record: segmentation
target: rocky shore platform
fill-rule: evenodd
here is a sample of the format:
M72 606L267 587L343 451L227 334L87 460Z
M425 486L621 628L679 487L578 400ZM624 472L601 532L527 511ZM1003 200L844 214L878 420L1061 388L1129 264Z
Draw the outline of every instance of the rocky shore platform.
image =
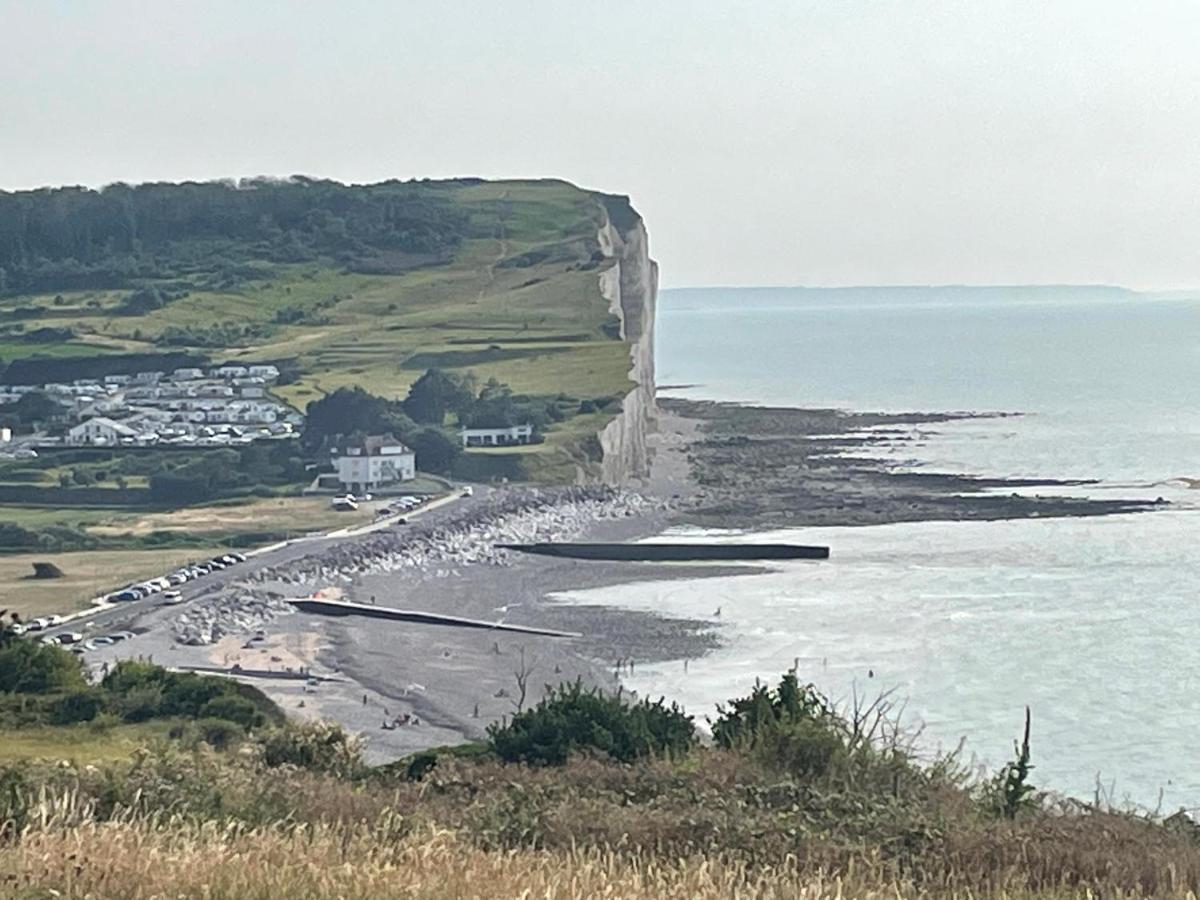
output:
M910 471L873 455L871 451L920 439L921 433L958 420L1003 418L1014 414L940 413L849 413L832 409L797 409L747 406L666 398L659 401L665 420L689 422L694 435L687 448L690 475L697 487L683 515L694 524L716 527L755 528L868 525L941 520L959 521L1106 515L1154 510L1163 504L1139 499L1093 499L1068 493L1090 484L1079 480L980 478L965 474Z

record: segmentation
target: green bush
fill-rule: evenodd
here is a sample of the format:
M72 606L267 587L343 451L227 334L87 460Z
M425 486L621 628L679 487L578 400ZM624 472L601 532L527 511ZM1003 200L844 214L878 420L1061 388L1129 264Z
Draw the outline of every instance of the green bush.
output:
M61 725L93 721L98 714L104 710L106 698L103 692L93 688L70 691L55 701L50 710L50 723Z
M72 654L56 646L44 645L34 641L13 637L7 631L0 635L0 692L18 692L36 694L82 689L87 686L79 662Z
M251 701L243 697L230 695L222 695L210 699L201 706L198 715L205 719L220 719L235 723L246 729L261 727L266 721L265 717Z
M678 706L644 700L634 704L595 688L585 688L579 680L552 689L539 704L514 716L510 721L489 726L488 735L490 746L503 761L539 765L563 765L572 753L591 750L623 762L658 754L679 754L687 751L695 742L694 722Z
M361 774L364 768L361 740L349 734L337 725L324 722L306 722L285 725L272 731L263 741L263 762L272 767L291 765L310 770L349 777Z
M831 703L811 685L800 686L794 672L787 672L774 691L758 683L749 695L731 700L727 706L717 706L718 718L712 725L712 735L717 746L735 749L756 744L766 735L798 723L815 722L826 728L836 727L841 723Z
M242 725L237 722L218 717L198 719L195 724L198 733L202 740L217 750L224 750L237 744L245 737L245 730Z
M128 722L140 722L162 715L164 711L164 693L161 685L149 683L131 688L119 696L117 707L122 717Z

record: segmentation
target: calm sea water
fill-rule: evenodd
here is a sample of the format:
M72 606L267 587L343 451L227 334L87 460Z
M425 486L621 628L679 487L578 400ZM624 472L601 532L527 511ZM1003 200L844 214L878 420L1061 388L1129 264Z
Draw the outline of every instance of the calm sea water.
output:
M799 662L801 675L840 697L894 688L930 749L966 742L967 751L993 767L1008 758L1027 703L1032 709L1035 774L1039 784L1078 796L1092 796L1098 776L1114 797L1147 806L1200 807L1200 497L1183 479L1200 479L1200 300L1159 299L1108 289L952 289L715 289L664 292L658 323L658 380L683 396L795 406L834 406L851 410L1021 412L1021 417L921 426L917 438L878 451L904 467L985 475L1099 478L1101 483L1075 492L1099 496L1165 497L1173 502L1169 511L1091 519L916 524L771 532L763 539L828 543L834 550L830 562L786 564L764 576L629 585L565 597L703 618L719 609L725 647L701 660L638 667L633 688L682 700L701 719L717 703ZM722 540L724 535L697 533L696 540Z

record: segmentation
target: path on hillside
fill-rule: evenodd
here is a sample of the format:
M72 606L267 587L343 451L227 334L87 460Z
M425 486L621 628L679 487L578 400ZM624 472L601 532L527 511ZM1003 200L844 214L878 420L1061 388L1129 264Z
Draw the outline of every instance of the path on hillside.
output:
M497 255L484 269L485 282L478 292L476 302L481 302L495 280L495 267L510 253L507 238L507 229L502 215L499 224L499 233L497 238L500 245ZM506 200L509 195L507 190L500 197L501 202Z

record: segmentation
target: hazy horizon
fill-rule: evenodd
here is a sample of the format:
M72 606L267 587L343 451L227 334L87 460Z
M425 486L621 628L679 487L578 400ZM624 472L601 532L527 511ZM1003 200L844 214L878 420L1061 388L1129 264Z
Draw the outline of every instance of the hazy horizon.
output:
M1146 9L1112 1L949 5L929 0L825 3L766 0L756 5L610 2L598 7L535 0L511 9L472 1L441 5L354 0L336 8L284 2L164 4L135 0L28 3L0 0L0 75L10 87L0 97L0 189L303 174L354 182L430 177L561 178L597 190L628 194L646 219L666 286L737 284L1118 284L1141 290L1188 289L1200 282L1193 238L1200 226L1200 54L1200 6L1167 0Z

